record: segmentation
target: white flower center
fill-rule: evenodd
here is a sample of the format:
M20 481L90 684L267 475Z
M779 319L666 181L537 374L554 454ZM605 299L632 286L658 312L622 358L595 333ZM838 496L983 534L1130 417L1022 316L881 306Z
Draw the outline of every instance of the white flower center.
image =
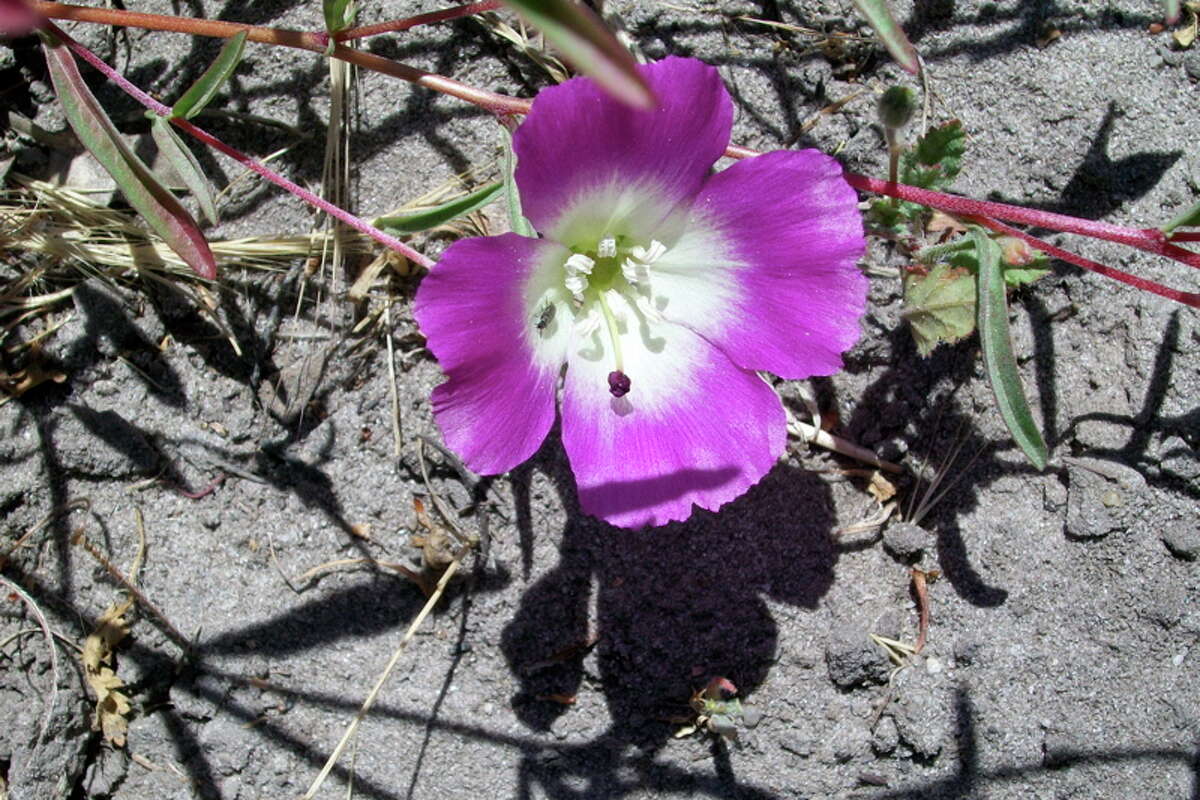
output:
M587 339L604 329L611 344L614 368L609 377L609 389L614 396L621 397L630 390L630 382L624 371L618 323L625 321L611 310L612 302L606 298L611 292L623 297L645 322L662 322L662 316L657 308L651 286L653 265L666 254L667 248L658 240L651 240L648 245L626 243L614 236L605 236L599 240L594 250L586 253L573 253L564 263L563 287L574 297L575 332L581 338Z

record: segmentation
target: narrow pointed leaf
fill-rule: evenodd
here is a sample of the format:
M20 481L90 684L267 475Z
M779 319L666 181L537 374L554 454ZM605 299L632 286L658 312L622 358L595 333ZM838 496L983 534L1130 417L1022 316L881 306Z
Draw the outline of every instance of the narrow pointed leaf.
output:
M190 119L200 112L213 98L241 61L247 34L243 31L228 39L216 59L209 67L176 102L172 108L172 116Z
M529 220L523 215L519 191L515 180L516 158L512 145L512 133L508 127L504 127L505 141L505 166L504 181L506 201L512 231L520 235L532 238L537 236L536 232Z
M1177 228L1182 227L1200 227L1200 202L1199 202L1173 219L1161 228L1161 231L1168 236Z
M1180 0L1164 0L1165 21L1167 25L1174 25L1179 21L1181 8Z
M1045 468L1048 457L1047 448L1029 408L1020 379L1009 333L1008 312L999 246L978 228L972 228L971 235L977 248L979 268L977 304L979 332L986 371L1002 417L1014 439L1031 462L1040 470Z
M550 42L575 66L595 80L616 98L632 106L648 110L654 107L656 102L650 89L637 70L635 61L627 49L622 46L594 12L574 0L506 0L506 2L543 33Z
M356 15L356 6L353 0L324 0L323 8L326 30L331 35L347 29L353 25Z
M213 194L210 185L194 155L176 133L173 127L166 118L151 114L151 132L161 154L171 166L195 199L208 222L213 225L217 224L218 218Z
M892 14L885 0L854 0L854 5L879 35L885 46L894 59L905 69L911 73L917 74L919 70L919 62L914 48Z
M69 50L55 37L44 35L43 48L54 87L68 122L82 143L111 175L129 203L155 232L200 276L211 279L216 278L216 262L210 249L194 220L178 201L157 179L149 169L128 147L86 85Z
M459 217L478 210L494 200L504 189L503 182L493 182L465 196L448 202L431 209L410 215L377 218L372 222L376 227L392 235L413 233L431 229Z

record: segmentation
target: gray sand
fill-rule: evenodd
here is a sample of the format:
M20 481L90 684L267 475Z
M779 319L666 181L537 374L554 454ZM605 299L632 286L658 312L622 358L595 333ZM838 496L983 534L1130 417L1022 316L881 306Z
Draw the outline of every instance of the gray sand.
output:
M815 383L845 437L909 465L940 462L964 438L955 485L915 531L836 535L875 510L862 482L829 470L852 465L801 445L749 494L719 512L648 532L618 531L579 514L569 470L555 434L529 464L478 489L479 511L459 522L472 531L487 514L492 544L422 628L319 796L371 798L541 797L1200 798L1200 416L1200 332L1195 311L1058 263L1052 275L1014 295L1012 321L1021 375L1056 459L1041 475L1024 460L1000 422L973 339L919 359L899 313L899 279L875 276L862 339L837 377ZM8 542L76 499L88 507L55 518L15 555L3 575L32 594L57 633L79 645L120 592L106 572L70 539L80 530L126 572L137 550L139 509L148 547L139 588L190 645L190 658L160 619L141 607L115 667L134 699L126 750L101 743L70 645L59 647L59 689L46 743L32 751L52 680L46 646L23 602L10 594L0 626L0 762L11 798L295 798L311 783L426 598L415 585L386 570L343 565L306 581L299 576L325 562L369 557L413 565L414 495L423 495L415 437L436 436L427 399L441 372L415 340L407 295L392 308L404 452L393 458L387 350L382 336L346 337L352 310L320 298L315 277L297 318L295 284L234 268L223 274L222 314L244 346L239 358L216 328L178 298L150 285L81 285L47 348L70 379L0 407L0 500ZM971 139L958 191L1136 226L1155 226L1195 201L1200 183L1200 118L1194 60L1146 30L1162 13L1155 2L1007 2L896 3L934 81L933 121L960 118ZM821 147L856 171L882 176L886 159L869 92L805 132L801 125L831 101L902 77L883 53L869 46L836 63L806 49L806 39L732 19L738 12L803 25L857 26L848 3L614 3L649 56L692 55L718 65L738 104L734 141L756 148ZM353 141L357 211L376 216L499 154L499 129L486 113L376 75L360 75ZM317 132L275 162L292 179L317 185L329 81L324 64L306 54L252 47L224 104ZM529 97L546 75L469 21L372 43L384 53L476 85ZM116 39L82 26L79 34L144 87L171 97L217 52L214 43L136 31ZM673 739L690 695L712 675L730 678L763 719L734 746L707 736ZM308 231L310 211L276 190L243 182L215 236ZM933 619L921 659L896 673L868 633L913 642L918 627L909 564L943 573L928 589ZM1196 273L1117 246L1053 236L1093 258L1186 289L1198 286ZM318 3L200 3L212 17L317 29ZM223 123L213 128L256 155L291 143L284 133ZM457 509L473 498L434 454L433 488ZM366 8L367 21L430 9L411 2ZM213 494L192 501L174 488L201 489L222 472L229 476ZM240 172L230 161L206 155L222 184ZM876 269L902 264L879 245L868 258ZM1063 34L1045 49L1034 43L1048 24ZM284 309L277 337L264 334L274 308ZM499 205L488 210L495 231L505 225ZM276 403L266 385L292 392Z

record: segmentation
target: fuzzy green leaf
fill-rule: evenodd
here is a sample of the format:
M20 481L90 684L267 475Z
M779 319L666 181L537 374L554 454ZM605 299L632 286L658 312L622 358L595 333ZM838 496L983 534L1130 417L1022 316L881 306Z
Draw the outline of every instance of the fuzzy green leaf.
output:
M893 16L885 0L854 0L854 5L875 30L894 59L905 69L911 73L917 74L919 70L919 63L915 49Z
M1036 255L1029 263L1018 266L1003 265L1002 272L1005 283L1009 286L1014 287L1032 283L1040 279L1050 273L1048 256L1038 250Z
M915 148L905 153L902 158L901 182L918 187L939 190L947 188L951 185L959 172L965 149L966 136L959 121L953 120L929 131L919 139Z
M1200 227L1200 202L1183 212L1169 222L1160 229L1163 233L1169 236L1176 228L1183 227Z
M971 334L975 330L976 307L976 278L969 270L941 262L924 275L911 274L906 277L904 287L904 305L901 314L910 323L919 354L927 357L940 342L953 343Z
M177 134L167 118L151 114L151 133L161 153L198 203L203 214L210 224L217 225L218 217L213 194L210 185L194 155Z
M125 143L83 80L73 56L66 46L55 37L43 33L43 48L49 72L66 119L82 143L111 175L129 203L155 232L199 275L208 279L216 278L216 263L210 248L192 217Z
M1002 417L1014 439L1031 462L1040 470L1045 468L1048 457L1047 448L1031 412L1021 383L1009 333L1008 312L1000 255L1000 247L979 228L973 228L970 234L975 243L979 264L978 295L978 325L985 367Z
M216 59L208 68L175 103L171 111L171 116L189 119L193 118L212 100L240 62L244 49L247 33L243 31L227 40Z
M330 34L338 33L349 28L354 24L357 10L354 0L323 0L323 8L326 30Z
M480 209L496 198L503 190L504 186L503 182L493 182L471 193L428 210L409 215L377 218L372 222L376 227L390 234L397 235L408 234L428 230Z
M581 3L570 0L505 0L543 34L572 64L591 77L613 96L630 106L648 110L655 107L656 102L652 92L638 71L636 63L627 49L623 47L595 13Z

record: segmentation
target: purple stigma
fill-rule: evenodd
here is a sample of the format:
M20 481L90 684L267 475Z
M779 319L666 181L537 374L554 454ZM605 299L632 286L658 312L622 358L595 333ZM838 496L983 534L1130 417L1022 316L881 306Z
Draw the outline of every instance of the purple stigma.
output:
M631 388L631 382L629 377L624 373L620 371L613 371L608 374L607 378L610 392L615 398L620 398L627 394Z

